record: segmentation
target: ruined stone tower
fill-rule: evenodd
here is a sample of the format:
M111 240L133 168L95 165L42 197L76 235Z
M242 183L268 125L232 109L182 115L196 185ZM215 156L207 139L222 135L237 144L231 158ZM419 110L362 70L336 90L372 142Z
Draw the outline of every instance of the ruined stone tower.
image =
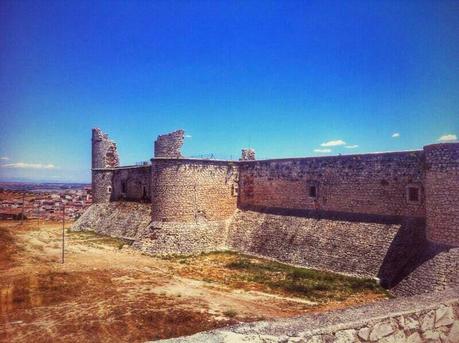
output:
M113 178L113 169L119 167L119 158L117 150L116 143L109 139L107 134L104 134L99 128L94 128L92 131L92 186L93 202L109 202L113 191L112 176Z

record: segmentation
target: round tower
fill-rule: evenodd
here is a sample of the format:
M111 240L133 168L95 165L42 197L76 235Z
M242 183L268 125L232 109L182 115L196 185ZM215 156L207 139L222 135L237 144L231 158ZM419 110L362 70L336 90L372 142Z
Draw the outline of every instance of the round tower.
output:
M194 222L201 218L211 221L225 220L231 217L237 207L237 186L238 171L236 165L224 161L158 158L154 158L152 162L151 197L152 205L152 220L166 222Z
M426 216L426 225L427 239L433 242L454 246L459 246L459 143L443 143L424 146L426 168L425 173Z

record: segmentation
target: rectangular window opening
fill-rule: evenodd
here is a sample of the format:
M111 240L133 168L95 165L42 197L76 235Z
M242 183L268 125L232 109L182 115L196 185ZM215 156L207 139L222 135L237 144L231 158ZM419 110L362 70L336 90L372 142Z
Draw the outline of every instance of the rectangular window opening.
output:
M408 187L408 200L411 202L419 202L419 188L415 187Z
M310 186L309 187L309 196L313 198L316 198L317 196L317 187L314 185Z

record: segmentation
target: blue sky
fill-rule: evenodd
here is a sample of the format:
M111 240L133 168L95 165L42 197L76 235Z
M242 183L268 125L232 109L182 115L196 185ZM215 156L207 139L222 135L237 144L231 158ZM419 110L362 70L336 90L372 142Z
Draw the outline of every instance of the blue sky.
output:
M99 127L118 143L122 164L130 164L151 158L153 141L158 134L182 128L189 134L183 149L184 154L190 156L212 153L221 158L238 158L241 147L254 146L258 158L263 158L418 149L446 135L451 139L459 135L459 1L206 1L4 1L0 5L0 179L18 178L57 181L90 181L90 128Z

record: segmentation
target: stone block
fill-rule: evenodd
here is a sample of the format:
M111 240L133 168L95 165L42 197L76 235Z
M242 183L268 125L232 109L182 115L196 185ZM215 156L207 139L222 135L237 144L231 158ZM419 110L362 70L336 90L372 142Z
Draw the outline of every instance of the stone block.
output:
M370 335L370 340L373 341L377 341L384 337L389 335L393 333L394 329L390 323L377 323L373 328Z
M370 328L366 327L362 328L358 331L358 337L365 341L369 340L370 334Z
M454 320L454 313L452 307L442 306L436 310L435 321L435 328L437 328L443 326L447 326L453 324Z
M355 334L356 330L352 329L348 329L350 330L345 330L339 331L335 333L336 340L334 341L337 343L352 343L356 341Z
M414 333L407 337L406 342L407 343L421 343L423 342L421 337L419 333L418 332L414 332Z

